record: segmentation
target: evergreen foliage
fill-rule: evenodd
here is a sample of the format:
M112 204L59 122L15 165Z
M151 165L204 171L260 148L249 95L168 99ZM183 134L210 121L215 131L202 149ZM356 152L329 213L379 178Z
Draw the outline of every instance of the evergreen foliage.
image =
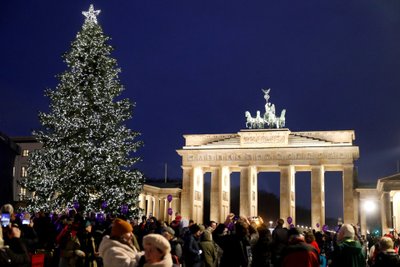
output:
M85 211L105 209L114 212L121 212L121 205L128 205L131 210L137 207L138 196L142 189L143 181L143 174L132 166L140 159L132 155L143 143L134 139L140 134L126 127L125 122L131 118L134 105L127 99L120 98L123 88L118 77L120 70L115 59L110 56L113 49L108 43L110 38L105 35L95 16L89 17L84 13L87 17L71 46L71 50L62 56L68 67L66 71L59 75L59 83L55 90L46 90L46 94L50 99L50 109L48 113L40 112L39 116L43 129L32 134L43 144L43 149L32 152L27 178L22 181L22 186L26 187L29 191L34 192L34 196L28 199L28 209L33 210L43 209L49 211L75 206L79 203L79 208Z

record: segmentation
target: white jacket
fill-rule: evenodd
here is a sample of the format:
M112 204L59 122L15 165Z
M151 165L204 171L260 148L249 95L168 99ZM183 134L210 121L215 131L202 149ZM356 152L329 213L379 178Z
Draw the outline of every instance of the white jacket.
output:
M116 240L110 239L109 235L105 235L102 240L99 247L99 253L103 260L104 267L134 267L138 266L139 260L143 253L138 251L134 248L120 242Z

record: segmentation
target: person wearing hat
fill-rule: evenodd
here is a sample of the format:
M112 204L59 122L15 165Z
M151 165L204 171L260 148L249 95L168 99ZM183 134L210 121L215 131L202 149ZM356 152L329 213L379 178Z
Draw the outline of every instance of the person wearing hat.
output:
M281 263L280 267L290 267L294 266L299 267L320 267L319 261L319 257L318 253L314 247L306 243L304 236L300 230L296 228L292 228L288 230L288 246L284 248L282 252Z
M165 226L162 230L162 235L170 242L171 248L171 254L173 259L173 263L175 264L179 264L183 262L183 248L182 250L183 244L183 240L180 239L175 236L175 232L171 227Z
M96 258L98 257L98 253L96 250L95 242L94 237L92 231L92 224L90 220L86 220L83 224L83 226L78 233L78 237L81 245L81 250L85 253L85 257L81 259L81 261L80 266L91 267L97 267L97 263Z
M344 267L342 266L351 267L366 267L366 258L364 254L363 249L359 241L355 240L355 231L353 226L349 224L343 224L340 229L337 235L337 243L338 244L334 243L334 249L332 253L332 263L328 266L337 267L337 266Z
M189 234L185 237L184 244L184 259L186 266L200 267L203 265L202 256L202 251L200 248L199 241L200 237L202 234L202 228L197 224L193 224L189 226Z
M99 247L99 254L102 258L104 267L134 267L138 266L139 260L143 253L137 251L133 244L132 237L133 239L133 229L130 223L124 220L118 218L113 221L110 236L107 235L103 237Z
M144 256L142 256L139 262L139 267L172 267L173 263L171 255L171 247L169 241L163 236L159 234L149 234L145 236L144 235L143 240Z

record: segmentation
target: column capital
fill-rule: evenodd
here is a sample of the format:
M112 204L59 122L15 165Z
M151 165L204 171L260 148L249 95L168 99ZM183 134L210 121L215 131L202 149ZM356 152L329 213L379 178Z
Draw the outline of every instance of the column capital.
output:
M182 166L180 167L184 170L189 170L194 168L191 166Z

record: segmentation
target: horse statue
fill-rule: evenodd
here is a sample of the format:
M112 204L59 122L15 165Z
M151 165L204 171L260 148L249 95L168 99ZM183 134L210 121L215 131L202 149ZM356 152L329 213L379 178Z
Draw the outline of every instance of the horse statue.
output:
M257 111L256 116L255 118L252 117L250 112L248 111L245 112L246 122L246 128L253 129L260 129L264 128L265 120L261 117L260 112L261 111Z
M285 125L285 115L286 111L284 108L281 112L280 118L279 116L276 120L276 128L283 128Z
M248 111L245 112L246 122L246 128L252 129L255 124L255 118L252 117L250 112Z

